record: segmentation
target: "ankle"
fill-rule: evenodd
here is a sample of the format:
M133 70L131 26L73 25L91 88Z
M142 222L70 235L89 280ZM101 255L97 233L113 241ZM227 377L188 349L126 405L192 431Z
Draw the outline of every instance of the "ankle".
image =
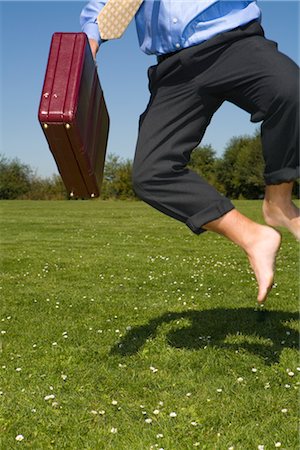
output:
M276 185L267 185L265 191L265 195L264 200L267 204L272 205L283 205L283 206L291 202L292 191L294 182L287 182Z
M288 207L292 204L292 201L287 199L279 196L274 198L272 197L265 197L263 203L263 207L268 209L272 209L277 208L284 209Z
M287 200L282 201L279 199L275 201L272 199L265 199L263 203L263 211L264 217L279 217L283 216L288 218L292 218L297 216L299 215L299 211L298 209L291 199L287 201Z
M242 247L247 254L250 255L254 252L255 252L257 246L260 246L262 241L263 242L273 229L270 226L254 223L251 228L252 228L244 237L243 241L243 245Z

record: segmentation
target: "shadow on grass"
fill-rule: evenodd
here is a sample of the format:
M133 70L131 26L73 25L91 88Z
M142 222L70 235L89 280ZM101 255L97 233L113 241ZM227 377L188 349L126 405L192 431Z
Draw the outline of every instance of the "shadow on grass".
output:
M159 326L175 321L177 329L172 330L167 333L166 338L168 345L182 349L199 350L209 345L215 347L234 350L246 350L264 358L267 364L272 364L279 361L281 351L285 348L298 348L299 332L289 327L290 322L298 320L300 314L280 311L256 311L250 308L229 309L217 308L200 311L194 310L179 312L170 312L151 320L146 324L132 328L111 350L111 354L126 356L132 355L138 352L148 339L152 339L156 336ZM184 323L178 322L184 319Z

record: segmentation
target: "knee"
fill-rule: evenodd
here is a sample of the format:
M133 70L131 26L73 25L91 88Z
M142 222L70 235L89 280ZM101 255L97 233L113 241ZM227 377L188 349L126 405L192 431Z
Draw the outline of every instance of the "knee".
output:
M280 84L278 83L276 91L274 93L273 102L278 106L283 106L284 108L288 108L293 111L298 110L299 106L299 76L298 72L291 74L287 78L283 84L282 79Z

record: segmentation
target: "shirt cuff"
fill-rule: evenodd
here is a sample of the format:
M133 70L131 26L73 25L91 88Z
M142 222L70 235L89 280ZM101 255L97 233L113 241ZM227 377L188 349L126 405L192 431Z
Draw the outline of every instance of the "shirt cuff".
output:
M98 25L97 23L87 23L82 27L82 31L87 34L87 35L89 39L93 39L97 41L99 46L106 41L101 39L99 30Z

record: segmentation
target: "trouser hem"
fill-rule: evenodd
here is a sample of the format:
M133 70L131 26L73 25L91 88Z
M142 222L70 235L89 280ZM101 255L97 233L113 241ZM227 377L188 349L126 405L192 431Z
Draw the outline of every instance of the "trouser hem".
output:
M299 178L300 176L300 170L299 166L295 168L286 168L276 171L272 172L268 174L264 174L264 177L266 185L270 185L279 184L286 182L290 182L295 180Z
M206 231L208 231L202 227L206 224L221 217L236 207L226 198L214 202L208 207L192 216L187 219L186 224L194 233L198 235Z

